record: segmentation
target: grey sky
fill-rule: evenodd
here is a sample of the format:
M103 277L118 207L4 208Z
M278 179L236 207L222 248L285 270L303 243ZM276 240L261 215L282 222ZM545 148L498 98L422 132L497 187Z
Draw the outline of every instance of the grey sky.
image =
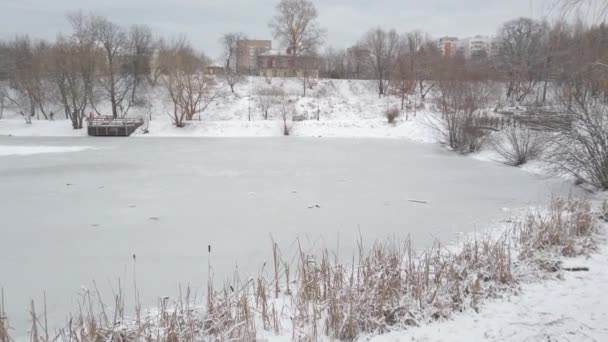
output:
M158 34L168 37L185 34L195 46L215 58L220 54L218 40L222 33L230 31L241 31L253 38L271 38L268 23L272 17L275 4L280 0L0 0L0 38L7 39L19 34L27 34L36 38L54 39L59 32L69 32L69 27L65 19L66 12L75 10L92 11L102 14L123 25L138 24L147 24ZM450 35L463 37L478 34L493 34L501 22L520 16L544 17L548 13L546 0L533 0L532 11L529 0L313 0L319 10L321 23L328 31L328 43L337 47L346 47L357 41L361 35L371 27L380 26L396 29L401 32L419 29L436 37Z

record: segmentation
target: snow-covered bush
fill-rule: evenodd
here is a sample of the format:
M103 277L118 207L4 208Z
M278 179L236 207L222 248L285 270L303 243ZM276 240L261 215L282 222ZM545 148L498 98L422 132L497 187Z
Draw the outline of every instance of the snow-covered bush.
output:
M284 95L284 91L277 87L267 86L265 87L260 87L255 90L256 100L257 106L263 118L266 120L269 118L269 114L271 109L280 102L280 97Z
M593 91L585 91L577 89L566 88L562 90L563 94L560 99L563 107L569 118L568 123L557 127L560 133L555 135L553 142L555 146L552 150L549 160L561 171L567 172L585 182L602 189L608 190L608 105L604 97L595 97L591 95Z
M532 214L516 229L522 248L520 258L534 261L547 271L557 271L555 262L546 260L555 260L554 255L561 256L573 257L585 254L593 250L594 246L593 236L596 231L596 223L591 210L591 204L587 200L572 198L559 198L552 201L550 208L546 211Z
M387 119L388 123L393 124L395 123L396 119L400 116L400 112L398 108L392 108L385 111L385 116Z
M539 157L543 150L545 142L540 132L526 128L508 127L493 138L493 148L505 159L507 164L513 166L520 166L535 158Z

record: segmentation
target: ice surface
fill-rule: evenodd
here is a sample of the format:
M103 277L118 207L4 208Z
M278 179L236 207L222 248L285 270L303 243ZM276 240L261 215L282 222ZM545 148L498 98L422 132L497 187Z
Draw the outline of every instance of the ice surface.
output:
M95 148L84 152L0 157L0 271L13 326L21 333L27 330L27 309L30 297L40 301L45 291L51 322L63 321L76 307L75 299L83 286L91 288L94 279L102 292L111 295L110 284L115 288L119 277L130 295L134 272L133 255L137 256L136 271L138 288L144 305L156 305L158 296L176 295L178 286L190 284L201 294L207 279L208 245L212 246L211 262L216 285L234 274L236 266L241 274L256 274L271 255L271 235L287 256L294 252L297 237L305 248L327 247L339 250L342 257L349 260L360 234L368 245L375 239L410 236L419 247L427 246L436 238L448 242L457 237L457 233L482 229L513 214L513 210L543 202L552 193L569 193L569 186L502 165L474 160L445 151L438 147L400 140L303 138L211 139L166 138L156 139L18 138L0 138L2 146L91 146Z

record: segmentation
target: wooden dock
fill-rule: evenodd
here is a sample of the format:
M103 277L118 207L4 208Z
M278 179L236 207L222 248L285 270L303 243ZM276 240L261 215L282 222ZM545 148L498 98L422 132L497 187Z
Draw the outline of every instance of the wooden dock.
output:
M127 118L115 119L111 117L101 116L89 120L88 125L88 135L91 136L114 137L125 137L129 136L138 128L144 124L144 120L143 117L135 118Z

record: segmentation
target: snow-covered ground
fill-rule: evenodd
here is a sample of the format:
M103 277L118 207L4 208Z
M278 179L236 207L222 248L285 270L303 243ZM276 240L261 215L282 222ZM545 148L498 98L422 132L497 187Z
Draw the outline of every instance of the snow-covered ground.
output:
M608 341L608 251L605 245L598 253L590 256L566 260L564 267L588 267L590 272L565 272L563 280L553 279L538 283L523 284L518 295L513 295L501 300L488 302L482 305L479 314L472 311L457 316L451 320L414 328L404 332L395 332L371 338L370 342L404 342L408 341L429 342L509 341L542 342L595 342Z
M208 107L206 111L182 128L176 128L167 114L167 110L170 106L162 88L151 89L148 99L150 106L138 107L131 110L130 115L140 115L146 118L147 135L142 130L135 132L134 137L266 137L283 135L283 123L278 116L276 106L270 110L269 120L264 120L256 104L256 96L249 98L250 92L255 95L255 90L261 87L278 87L285 91L295 103L296 115L307 120L291 122L292 135L306 137L356 137L379 138L402 138L425 142L433 142L435 138L434 133L424 120L429 111L421 110L416 113L404 113L394 125L388 124L383 112L388 108L400 107L400 99L393 97L379 98L375 92L375 83L370 81L338 80L319 80L317 85L303 98L300 83L294 79L275 79L269 86L264 78L252 77L246 82L237 85L235 95L224 89L221 96ZM69 121L61 118L57 115L55 121L35 120L29 125L17 114L8 108L4 116L0 121L0 136L86 136L86 130L73 130ZM322 90L323 96L316 97L317 90ZM317 121L317 109L321 113ZM100 108L107 110L103 104Z

